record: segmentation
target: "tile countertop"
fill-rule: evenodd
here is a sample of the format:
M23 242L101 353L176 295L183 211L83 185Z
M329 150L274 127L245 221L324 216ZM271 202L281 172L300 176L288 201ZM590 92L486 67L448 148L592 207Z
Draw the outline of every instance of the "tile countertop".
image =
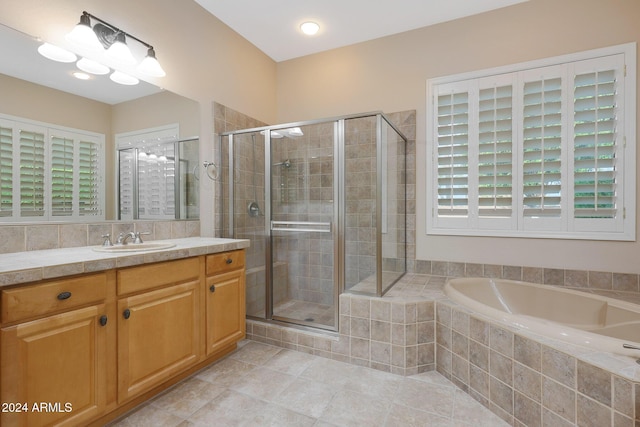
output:
M244 239L229 239L202 237L192 237L177 239L165 240L161 242L175 243L174 247L162 250L120 253L109 253L93 251L94 246L54 249L0 254L0 288L3 287L46 279L93 272L150 263L247 248L251 241ZM157 243L161 241L148 241Z

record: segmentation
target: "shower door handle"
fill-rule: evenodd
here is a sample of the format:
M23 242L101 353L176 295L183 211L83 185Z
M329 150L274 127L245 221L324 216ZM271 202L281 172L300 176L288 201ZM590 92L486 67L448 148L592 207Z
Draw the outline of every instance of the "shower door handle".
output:
M274 231L305 232L314 232L331 233L331 222L322 222L278 221L271 221L271 230Z

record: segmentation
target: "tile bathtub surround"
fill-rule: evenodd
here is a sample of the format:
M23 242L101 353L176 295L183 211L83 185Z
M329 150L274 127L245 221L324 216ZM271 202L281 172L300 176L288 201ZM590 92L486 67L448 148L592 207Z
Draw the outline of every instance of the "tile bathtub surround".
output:
M436 370L510 424L520 426L632 426L639 422L640 408L637 403L639 383L615 374L563 351L486 320L447 300L439 300L436 304ZM593 357L595 362L600 357L597 353L586 357Z
M419 260L412 263L411 268L413 273L450 277L480 277L508 279L557 286L568 287L612 297L619 295L633 299L629 302L640 303L640 295L632 295L640 293L640 274L548 268L538 267L516 266L439 261Z
M112 427L149 425L158 426L236 426L240 425L263 426L270 425L299 427L312 426L386 426L390 427L418 425L472 427L481 426L499 427L508 425L435 371L404 377L251 341L243 341L236 352L204 369L113 423Z
M60 223L56 224L28 224L4 225L0 226L0 254L38 250L66 248L100 245L103 241L101 235L110 234L113 243L120 232L138 231L151 233L143 237L144 240L158 240L191 237L198 237L200 233L200 224L199 220L180 221L150 221L110 222L79 224L75 223L69 224Z
M340 333L330 337L325 333L319 333L251 320L247 320L247 338L253 340L349 363L401 375L411 375L432 370L435 368L434 301L407 301L343 294L340 298Z

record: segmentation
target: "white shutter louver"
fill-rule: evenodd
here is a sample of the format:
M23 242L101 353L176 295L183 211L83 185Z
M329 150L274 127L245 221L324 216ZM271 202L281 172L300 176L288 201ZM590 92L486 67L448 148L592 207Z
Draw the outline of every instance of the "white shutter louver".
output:
M55 217L62 216L71 216L73 213L73 178L74 170L73 166L74 154L74 140L57 136L51 136L51 215Z
M576 75L574 82L574 218L614 218L616 214L616 79L615 69Z
M93 142L89 141L80 140L78 148L78 212L80 216L98 216L102 215L102 210L100 200L100 186L101 180L98 171L101 150L99 145Z
M8 127L0 126L0 217L9 217L13 215L13 133L12 129Z
M119 205L120 219L133 219L133 203L134 199L133 188L134 172L135 154L135 150L131 149L126 150L119 150Z
M45 175L45 137L43 133L21 130L19 132L19 145L20 183L19 187L20 193L20 215L23 217L42 217L45 213L44 207L45 193L44 183Z
M464 216L468 214L469 204L469 97L468 93L441 94L437 98L437 132L438 196L438 215L445 215Z
M561 77L529 82L524 83L523 104L523 191L524 217L557 217L561 216L562 149L562 98Z
M512 114L512 86L502 86L479 90L478 133L478 206L479 216L487 216L510 217L512 213L512 194L513 176L512 151L513 137Z

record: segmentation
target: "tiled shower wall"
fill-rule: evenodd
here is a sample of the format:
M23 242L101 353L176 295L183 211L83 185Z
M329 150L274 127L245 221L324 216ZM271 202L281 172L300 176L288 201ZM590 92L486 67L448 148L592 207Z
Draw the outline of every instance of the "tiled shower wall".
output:
M346 178L347 213L346 221L347 255L347 283L353 285L373 274L375 267L375 242L376 124L375 117L349 120L346 125ZM332 196L328 194L333 179L328 158L321 159L333 153L333 123L310 128L304 137L297 138L289 145L277 143L272 164L279 163L288 159L293 162L290 168L280 167L274 171L275 191L273 195L292 220L322 221L323 214L301 218L301 210L322 211L312 207L315 203ZM394 255L404 250L404 240L396 230L406 208L407 218L406 248L409 272L415 268L415 111L406 111L386 115L408 139L406 147L406 204L398 203L390 209L387 217L389 232L383 246L384 270L397 270ZM281 250L297 251L308 246L319 249L310 255L311 260L297 259L302 264L306 264L301 288L296 289L296 271L289 270L290 295L297 297L308 296L310 301L329 301L329 293L319 291L330 278L328 259L333 251L331 244L324 241L304 240ZM255 198L264 210L264 165L258 161L254 169L251 155L263 159L264 153L259 143L254 153L247 149L252 145L245 142L246 150L240 150L241 159L237 164L241 173L236 175L236 183L243 192L235 209L244 212L249 202ZM257 268L264 264L264 225L261 217L256 220L242 213L236 216L236 225L243 225L243 237L252 239L252 246L248 254L248 266ZM220 104L214 103L215 133L264 126L260 122ZM220 183L216 192L216 236L230 235L226 227L226 185ZM387 166L393 175L390 180L389 195L395 195L404 184L404 178L398 173L404 165L399 164ZM253 288L253 283L264 279L257 273L248 278L248 288ZM228 155L223 147L217 147L216 163ZM295 160L309 158L309 170L297 170L303 164ZM394 152L394 161L399 162L405 152ZM260 135L256 135L256 140L261 141ZM236 138L241 141L249 136ZM304 187L310 188L306 195Z
M396 131L383 120L382 125L382 152L378 153L377 142L377 120L375 116L345 120L345 169L346 233L345 288L349 289L368 279L375 277L377 219L381 215L383 272L403 272L405 267L405 258L415 260L415 245L405 247L406 241L413 242L415 233L415 186L405 189L405 183L415 183L414 153L415 143L412 139L415 132L415 111L390 114L386 116L403 132L406 131L409 141L405 145ZM378 213L376 203L379 178L382 183L381 189L382 199L382 211ZM383 288L394 279L398 275L383 274ZM382 177L377 176L377 165L378 157L382 158Z

